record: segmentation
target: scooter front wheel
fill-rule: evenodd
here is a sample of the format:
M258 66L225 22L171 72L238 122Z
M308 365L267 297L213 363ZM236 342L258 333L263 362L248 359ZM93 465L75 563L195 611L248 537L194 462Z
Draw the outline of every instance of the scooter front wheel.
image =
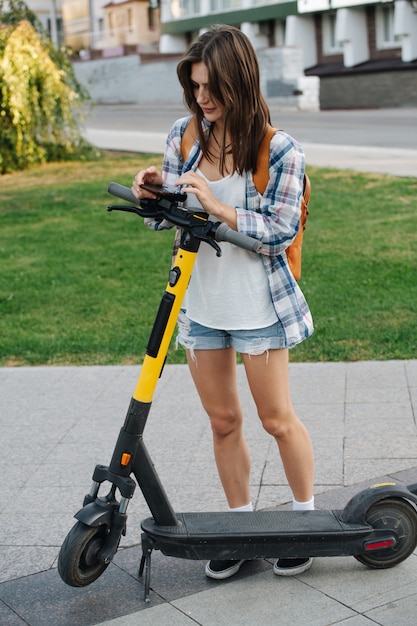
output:
M62 544L58 559L58 571L62 580L67 584L74 587L81 587L89 585L97 579L105 570L109 564L102 561L99 557L99 553L106 539L108 532L104 526L92 527L78 521L69 532Z
M417 543L417 513L414 507L404 500L387 498L379 501L371 506L366 515L366 522L376 529L383 529L389 532L390 528L399 537L395 545L391 547L360 554L355 556L356 559L369 567L378 569L389 568L399 564L410 556L416 547Z

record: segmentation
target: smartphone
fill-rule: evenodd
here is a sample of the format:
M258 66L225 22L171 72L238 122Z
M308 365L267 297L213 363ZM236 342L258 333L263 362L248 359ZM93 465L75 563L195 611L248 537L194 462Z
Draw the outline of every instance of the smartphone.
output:
M186 200L187 196L186 194L181 192L176 187L168 185L156 185L145 183L140 185L140 187L150 192L155 194L159 198L165 198L177 202L182 202Z

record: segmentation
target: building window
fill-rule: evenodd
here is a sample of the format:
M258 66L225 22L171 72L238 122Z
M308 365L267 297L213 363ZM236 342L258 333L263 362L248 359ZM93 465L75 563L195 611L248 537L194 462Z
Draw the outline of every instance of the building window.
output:
M154 17L155 10L150 4L148 8L148 24L149 30L154 30L155 26L155 15Z
M343 51L341 44L336 39L336 12L330 12L322 15L322 40L323 54L328 55L341 54Z
M210 0L210 10L213 12L236 9L240 8L242 5L242 0Z
M64 36L63 38L64 31L63 20L63 19L59 17L57 17L55 22L58 40L56 43L60 44L59 45L63 43ZM48 18L47 21L47 31L50 37L51 37L52 33L52 22L50 18Z
M131 7L130 6L127 10L127 16L128 28L129 32L132 32L133 30L133 12Z
M201 12L200 1L201 0L180 0L181 15L185 16L198 14Z
M376 45L377 49L384 49L398 47L398 43L394 34L394 4L382 4L377 6L376 7Z

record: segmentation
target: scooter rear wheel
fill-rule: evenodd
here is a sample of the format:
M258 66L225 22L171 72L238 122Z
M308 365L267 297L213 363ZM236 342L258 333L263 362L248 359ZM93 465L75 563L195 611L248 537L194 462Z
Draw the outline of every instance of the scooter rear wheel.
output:
M97 579L109 565L98 558L99 552L103 545L108 533L104 526L94 527L90 527L79 521L78 521L69 532L61 547L58 559L58 571L63 581L67 584L74 587L81 587L89 585Z
M390 528L398 536L398 540L395 546L354 556L359 561L369 567L378 569L389 568L399 564L410 556L416 547L417 543L417 513L413 506L404 500L398 499L384 499L377 502L371 506L366 515L366 522L376 529L384 529L389 532Z

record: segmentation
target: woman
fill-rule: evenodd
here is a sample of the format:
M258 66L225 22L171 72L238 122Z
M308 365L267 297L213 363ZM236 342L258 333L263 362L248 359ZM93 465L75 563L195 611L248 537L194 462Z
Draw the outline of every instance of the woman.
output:
M236 385L236 352L240 353L251 392L263 427L276 441L293 497L294 510L314 509L313 484L314 464L312 447L308 432L295 413L289 392L288 350L314 332L311 315L303 295L288 267L285 250L295 237L298 228L304 171L304 155L299 145L285 132L277 131L270 143L269 182L263 195L257 192L253 179L260 144L270 122L269 110L260 90L258 64L255 53L247 37L237 29L229 26L216 26L203 34L192 44L177 68L186 103L195 120L197 135L189 154L182 157L181 141L190 117L175 122L167 138L162 175L154 166L139 172L133 181L132 192L137 198L156 197L139 187L142 183L180 185L191 207L200 207L217 221L226 222L231 228L261 240L263 245L260 256L229 244L221 244L222 256L218 259L210 247L203 244L200 248L179 321L178 342L186 349L189 367L203 406L211 421L215 459L230 511L252 511L249 487L250 461L247 445L242 432L243 416ZM213 560L206 564L206 576L218 579L228 578L238 571L244 561L237 560L219 561ZM311 567L312 559L278 559L273 568L276 575L295 575ZM165 224L150 224L157 229Z

